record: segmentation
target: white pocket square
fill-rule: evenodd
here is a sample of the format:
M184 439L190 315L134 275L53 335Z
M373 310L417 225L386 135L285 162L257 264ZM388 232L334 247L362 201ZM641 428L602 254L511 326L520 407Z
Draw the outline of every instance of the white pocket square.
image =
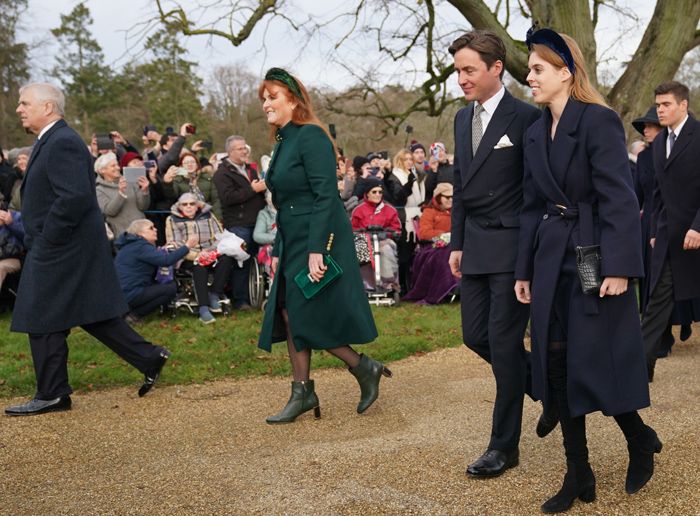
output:
M510 147L514 146L513 145L513 144L510 140L506 134L505 133L494 147L494 149L500 149Z

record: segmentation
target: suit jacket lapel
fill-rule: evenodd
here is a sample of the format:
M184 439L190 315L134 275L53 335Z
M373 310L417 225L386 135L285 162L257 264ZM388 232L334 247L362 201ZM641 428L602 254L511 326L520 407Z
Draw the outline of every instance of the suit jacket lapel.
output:
M506 91L489 122L476 153L467 168L467 175L464 182L465 185L475 174L484 163L494 148L496 144L503 135L515 116L515 108L512 96ZM469 155L471 155L471 116L469 119L469 136L468 140L469 150ZM473 103L471 111L473 117Z
M692 139L693 130L696 124L694 119L689 116L677 139L665 164L666 169L672 161L688 146ZM666 139L664 139L664 151L665 147ZM668 130L664 133L668 136Z
M467 108L467 114L464 118L464 123L461 132L460 142L462 143L455 142L456 145L461 143L463 151L460 157L460 172L464 171L462 184L465 185L467 180L469 168L472 161L471 126L474 110L474 104L472 101Z
M547 147L547 138L549 138L549 129L551 126L551 114L549 109L544 109L542 116L542 130L536 134L532 135L526 144L525 151L532 170L532 177L537 183L548 199L556 203L561 203L566 206L571 206L571 202L567 197L558 183L550 166L550 162Z
M577 141L576 135L581 118L586 108L586 104L582 103L570 98L565 107L558 125L554 140L552 144L549 162L552 174L563 192L566 188L566 176L569 168L569 164L573 156Z

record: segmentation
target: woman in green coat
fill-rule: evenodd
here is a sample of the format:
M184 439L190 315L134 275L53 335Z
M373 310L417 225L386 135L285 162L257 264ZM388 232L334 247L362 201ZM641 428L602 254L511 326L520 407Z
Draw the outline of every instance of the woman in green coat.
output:
M376 338L377 332L360 276L350 224L338 194L334 146L330 137L314 114L308 94L302 83L281 68L271 68L258 90L268 122L276 133L277 144L265 179L277 211L277 234L273 250L272 269L276 272L265 314L259 342L259 348L270 351L272 342L286 341L293 372L291 397L282 411L266 420L270 424L292 422L299 415L313 408L316 418L320 417L319 401L314 389L314 381L309 379L311 350L324 349L344 361L360 385L361 398L356 411L361 414L377 399L380 377L392 375L382 364L356 352L348 345L369 342ZM303 271L307 272L313 282L321 281L327 270L324 255L331 255L343 273L311 299L307 299L293 278Z

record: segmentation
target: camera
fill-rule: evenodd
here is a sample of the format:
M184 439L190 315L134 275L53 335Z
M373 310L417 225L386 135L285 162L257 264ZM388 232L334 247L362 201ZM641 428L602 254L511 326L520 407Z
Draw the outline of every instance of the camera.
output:
M176 171L176 176L188 177L188 170L182 167L178 167Z
M203 149L212 149L213 145L212 141L206 140L204 142L203 140L200 144Z

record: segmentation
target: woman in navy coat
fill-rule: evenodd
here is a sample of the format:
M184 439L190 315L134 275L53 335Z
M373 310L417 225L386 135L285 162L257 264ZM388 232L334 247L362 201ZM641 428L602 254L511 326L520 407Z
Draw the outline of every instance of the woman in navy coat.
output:
M561 490L541 506L544 513L565 512L577 497L586 502L595 500L595 478L589 464L585 430L585 414L597 411L614 417L627 439L630 460L626 480L626 492L633 493L642 488L653 474L653 454L662 448L654 430L645 425L636 411L650 404L642 339L635 294L628 281L643 274L639 212L629 168L622 123L589 82L580 49L574 40L546 28L528 35L530 73L527 78L536 102L546 105L542 118L533 124L524 136L524 205L522 213L515 288L518 301L531 304L531 318L533 393L546 404L554 404L559 411L568 469ZM600 245L602 286L596 294L584 294L576 271L576 246Z

